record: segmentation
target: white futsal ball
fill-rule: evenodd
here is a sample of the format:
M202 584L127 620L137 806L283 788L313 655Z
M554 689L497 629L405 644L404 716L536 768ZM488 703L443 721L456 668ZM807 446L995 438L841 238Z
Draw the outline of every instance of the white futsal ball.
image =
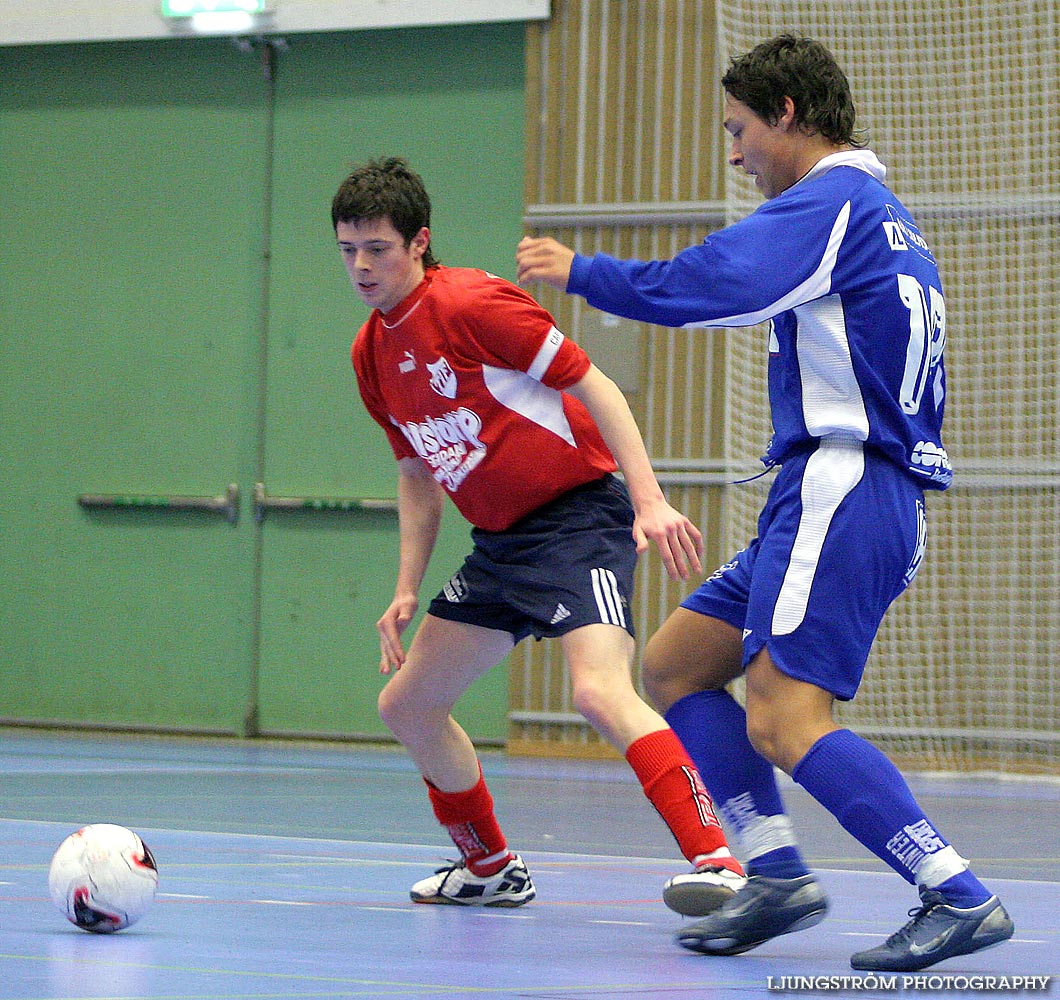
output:
M49 890L56 907L73 923L84 930L99 933L111 933L129 926L142 917L154 898L158 883L158 873L154 857L136 833L121 826L110 824L93 824L76 831L64 840L53 857L49 872Z

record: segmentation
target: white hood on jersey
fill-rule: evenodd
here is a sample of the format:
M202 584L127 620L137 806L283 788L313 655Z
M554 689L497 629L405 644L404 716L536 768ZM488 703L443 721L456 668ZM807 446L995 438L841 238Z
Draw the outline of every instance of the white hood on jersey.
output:
M869 174L882 183L885 178L887 169L872 150L866 149L856 149L843 151L828 155L818 161L798 183L802 183L831 169L838 166L851 166L862 170Z

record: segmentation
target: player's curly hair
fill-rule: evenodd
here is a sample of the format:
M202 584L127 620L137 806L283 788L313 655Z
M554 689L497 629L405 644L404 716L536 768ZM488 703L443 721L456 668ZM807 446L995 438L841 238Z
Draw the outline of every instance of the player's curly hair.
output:
M818 41L789 34L782 34L756 46L749 52L734 59L721 79L724 90L770 124L776 124L784 110L784 97L790 97L794 103L796 121L808 134L820 134L837 144L861 148L865 145L864 133L855 127L856 112L847 78L828 49Z
M421 228L430 228L431 203L422 178L412 170L404 159L395 156L371 161L354 170L342 183L332 201L331 212L333 228L341 222L354 222L389 219L408 247ZM429 242L422 261L425 268L437 266L439 262L434 258Z

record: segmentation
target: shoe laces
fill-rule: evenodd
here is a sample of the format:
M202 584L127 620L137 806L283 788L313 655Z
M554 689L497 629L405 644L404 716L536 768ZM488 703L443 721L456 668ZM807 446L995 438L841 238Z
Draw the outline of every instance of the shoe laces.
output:
M907 914L911 919L888 939L888 944L897 944L902 943L910 939L917 928L937 906L945 904L945 899L942 894L932 890L920 889L921 905L910 909Z

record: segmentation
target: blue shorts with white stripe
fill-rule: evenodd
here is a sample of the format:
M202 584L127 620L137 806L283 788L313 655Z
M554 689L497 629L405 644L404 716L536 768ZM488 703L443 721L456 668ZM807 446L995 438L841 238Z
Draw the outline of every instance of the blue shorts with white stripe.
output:
M850 439L825 440L818 447L790 455L778 472L758 521L758 536L729 562L718 570L681 604L686 609L725 621L743 631L743 661L745 666L766 646L774 664L786 674L829 691L843 701L855 697L869 653L886 609L913 579L924 555L926 532L923 489L905 471L878 452Z

